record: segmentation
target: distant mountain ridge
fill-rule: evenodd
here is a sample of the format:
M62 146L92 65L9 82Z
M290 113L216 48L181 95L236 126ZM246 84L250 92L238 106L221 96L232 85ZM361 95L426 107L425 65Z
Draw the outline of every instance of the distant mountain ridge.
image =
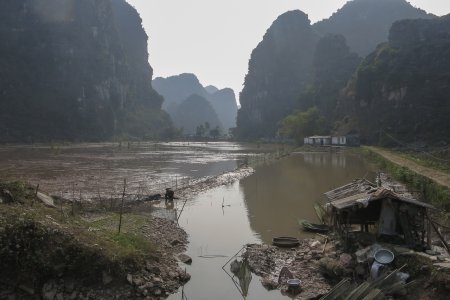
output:
M323 34L331 33L332 34L342 34L346 39L351 50L364 57L374 50L378 44L387 41L390 28L395 21L406 19L420 19L418 18L430 19L436 16L427 13L423 10L413 7L410 3L405 0L352 0L347 3L329 18L318 22L313 25L314 29Z
M177 128L183 128L183 134L192 135L196 135L198 126L203 126L207 123L210 129L213 129L217 127L223 127L216 112L213 107L208 100L203 97L196 94L192 94L178 105L175 110L171 114L174 123Z
M160 77L153 79L152 84L155 90L164 97L163 108L167 110L174 120L180 115L179 111L182 103L191 96L196 95L206 99L218 118L218 122L214 122L221 126L225 131L236 126L237 105L234 90L227 88L220 90L216 87L212 86L203 87L196 76L193 74L185 73L165 78ZM178 127L184 127L186 132L192 132L192 125L190 122L183 124L175 121ZM195 120L199 125L205 123L206 116L205 117Z

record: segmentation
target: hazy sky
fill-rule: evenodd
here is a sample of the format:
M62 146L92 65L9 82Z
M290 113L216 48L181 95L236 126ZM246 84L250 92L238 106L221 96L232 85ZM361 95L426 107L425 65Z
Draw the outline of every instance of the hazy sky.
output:
M126 0L138 10L143 20L143 25L149 37L149 59L154 71L154 77L161 76L165 77L182 73L195 73L203 85L211 84L220 88L227 87L233 88L237 95L241 91L251 52L261 40L265 32L274 20L281 14L289 10L299 9L308 14L312 23L328 17L348 0ZM411 4L437 15L444 15L450 13L450 0L409 0Z

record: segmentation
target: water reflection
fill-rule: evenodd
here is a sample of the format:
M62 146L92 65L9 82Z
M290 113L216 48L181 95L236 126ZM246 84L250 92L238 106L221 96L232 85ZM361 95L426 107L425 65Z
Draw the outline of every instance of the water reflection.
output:
M358 177L368 176L368 166L358 157L344 153L306 153L304 154L297 154L273 164L260 167L253 175L242 180L240 184L248 210L248 216L252 230L260 235L262 240L269 243L274 236L303 236L307 235L299 230L298 219L307 219L314 222L318 221L313 205L317 201L323 201L323 193L333 188L344 184Z
M222 268L246 243L259 242L259 240L251 229L247 216L247 211L244 201L244 197L238 183L213 189L199 195L193 201L188 201L179 222L189 235L189 243L187 254L193 258L193 264L187 267L187 272L191 274L191 280L176 294L169 296L170 300L178 300L187 295L189 299L202 300L216 299L221 300L234 300L243 298L242 294L246 294L245 299L261 300L266 299L276 300L286 298L277 291L267 292L256 276L251 280L245 279L242 283L242 289L237 278L239 289ZM178 207L182 204L178 203Z
M253 146L227 142L201 143L182 143L178 142L166 143L140 142L130 144L130 148L125 143L121 146L117 143L77 144L67 145L52 145L46 146L40 145L0 146L0 172L5 176L18 179L23 179L34 185L40 184L41 189L55 195L61 195L70 199L74 189L76 194L81 191L83 200L99 196L108 198L118 193L114 188L122 185L123 179L127 179L127 194L151 194L157 191L161 192L167 186L175 186L181 178L196 178L215 175L234 170L245 156L254 150L261 151Z
M193 259L193 264L186 269L193 276L185 287L176 294L169 297L169 299L178 300L188 294L190 299L202 300L213 299L221 300L250 299L266 300L287 299L277 290L268 292L261 284L259 278L250 279L244 270L240 279L231 277L222 269L244 244L263 241L270 243L273 236L282 235L303 236L296 221L299 217L316 221L316 216L313 206L314 202L321 199L324 192L356 178L366 176L369 167L357 157L347 154L314 153L305 155L295 155L265 166L258 167L253 175L229 186L223 186L203 193L192 201L188 201L179 223L189 234L190 243L187 252Z
M305 164L310 164L316 166L324 167L341 168L345 168L346 166L347 159L347 155L327 153L304 153L303 156Z

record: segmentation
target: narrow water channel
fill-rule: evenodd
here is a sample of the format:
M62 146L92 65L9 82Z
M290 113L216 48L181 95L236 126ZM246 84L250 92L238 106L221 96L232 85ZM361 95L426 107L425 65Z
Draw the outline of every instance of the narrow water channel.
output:
M247 243L260 242L269 243L274 236L287 235L299 237L305 237L297 222L299 218L317 221L313 206L314 202L323 200L323 193L337 186L342 185L354 179L371 175L369 166L362 160L356 156L345 153L306 153L293 155L284 159L257 168L254 174L234 184L213 189L201 194L187 204L179 223L188 232L190 243L187 252L193 259L192 265L185 267L192 277L185 287L168 299L190 299L201 300L206 299L227 300L243 298L230 278L221 267ZM254 274L246 299L287 299L278 291L266 291ZM230 273L228 265L225 270Z

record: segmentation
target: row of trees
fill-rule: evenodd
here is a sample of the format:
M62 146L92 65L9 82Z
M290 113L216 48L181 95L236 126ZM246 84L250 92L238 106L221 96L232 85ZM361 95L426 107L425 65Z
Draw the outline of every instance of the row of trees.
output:
M327 123L325 119L320 113L317 107L312 107L304 111L298 111L288 116L282 120L279 132L282 135L296 140L296 142L301 143L304 137L319 134L324 134L328 132L328 128Z
M222 132L221 128L218 126L214 127L216 128L211 129L210 124L207 122L203 123L205 124L201 124L196 127L196 131L195 136L199 138L212 137L210 138L217 139L220 135L221 137Z

